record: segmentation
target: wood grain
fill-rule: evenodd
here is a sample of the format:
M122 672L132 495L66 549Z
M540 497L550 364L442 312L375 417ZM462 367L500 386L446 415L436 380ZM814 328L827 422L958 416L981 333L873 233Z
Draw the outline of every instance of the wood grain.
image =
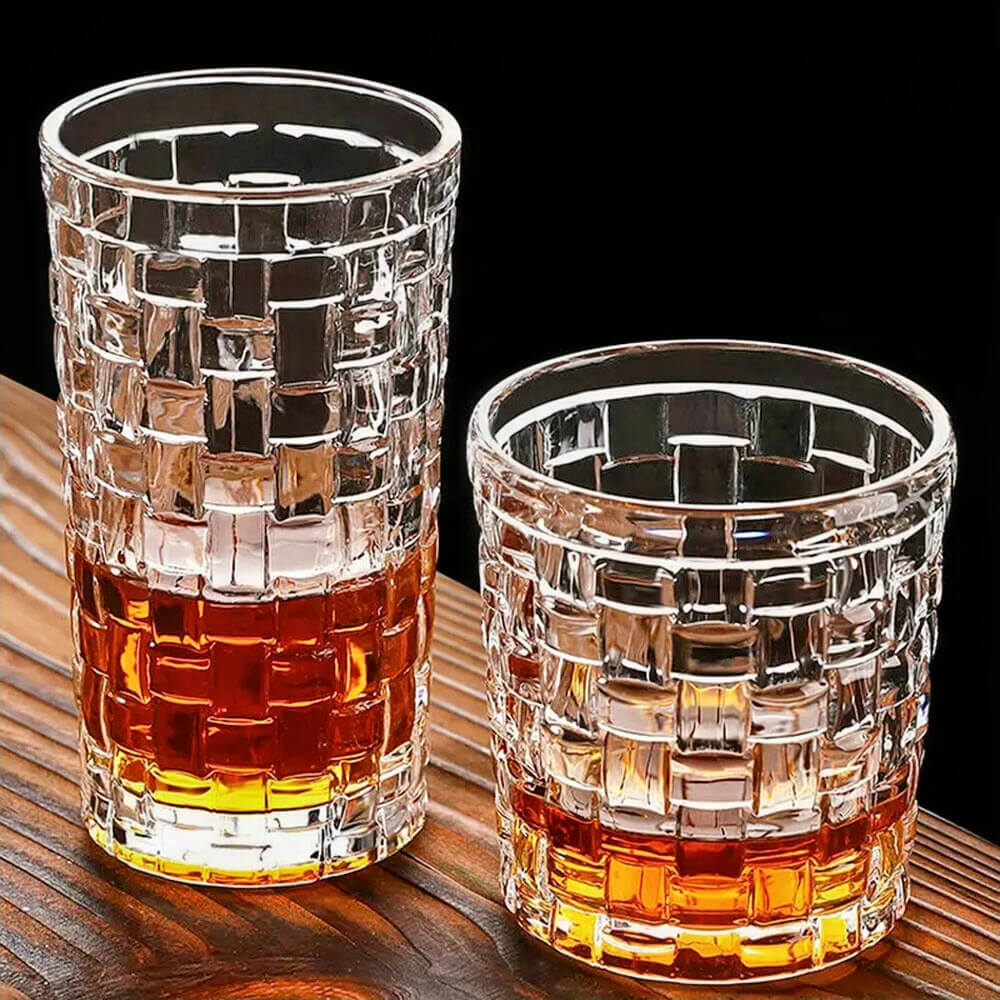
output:
M425 829L406 850L377 867L320 884L279 890L202 889L138 874L94 848L79 823L67 584L63 578L59 450L52 403L5 379L0 385L0 750L0 999L133 1000L140 998L382 998L438 1000L524 998L801 998L998 997L1000 989L1000 849L936 816L922 812L912 865L913 901L892 937L857 960L812 976L756 988L705 988L638 982L591 970L556 955L519 934L505 910L498 890L487 720L476 594L445 577L439 578L432 706L431 804Z

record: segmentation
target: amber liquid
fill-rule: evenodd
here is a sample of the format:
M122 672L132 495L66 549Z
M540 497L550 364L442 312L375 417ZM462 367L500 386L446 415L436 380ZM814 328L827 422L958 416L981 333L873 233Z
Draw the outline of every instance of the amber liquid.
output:
M351 581L324 594L256 603L223 603L151 589L144 582L89 563L76 551L70 559L76 609L77 689L83 726L91 743L113 757L113 777L131 792L171 805L239 813L308 808L375 781L386 756L407 753L415 720L416 673L427 656L432 615L434 551L415 552L388 572Z
M598 964L592 950L596 912L645 924L669 924L677 929L677 949L666 964L650 940L620 941L618 949L605 945L599 964L631 973L694 980L724 980L777 975L812 967L818 954L824 964L856 952L858 928L839 916L855 902L886 892L876 872L896 870L914 836L915 806L912 788L885 801L871 813L803 835L728 841L706 841L623 832L575 817L514 783L512 789L514 862L519 871L537 870L540 847L543 843L548 889L572 918L561 921L551 942L561 949ZM827 915L817 922L819 941L760 938L751 953L734 947L727 931L747 926L784 925Z

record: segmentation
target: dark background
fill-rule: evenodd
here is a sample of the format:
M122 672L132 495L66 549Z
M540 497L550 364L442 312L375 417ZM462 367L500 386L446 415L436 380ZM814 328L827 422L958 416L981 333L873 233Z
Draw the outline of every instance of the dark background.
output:
M989 481L997 332L993 184L985 149L997 109L986 107L996 53L979 49L976 27L949 23L940 7L933 21L900 20L809 24L760 17L716 24L707 32L635 25L556 33L513 31L497 26L466 31L379 33L378 45L332 43L326 29L311 43L305 30L288 46L270 36L223 50L212 37L186 37L183 45L115 46L113 62L86 58L78 37L54 49L6 107L7 157L14 161L12 232L20 248L16 286L10 292L2 371L44 393L55 395L45 269L48 254L34 135L45 111L78 92L132 75L220 64L300 66L385 80L437 99L456 114L464 130L462 183L455 251L441 513L441 569L475 587L476 536L464 460L465 427L474 401L501 376L542 359L589 346L668 337L728 337L792 342L855 354L905 373L937 394L953 416L962 460L946 547L945 587L921 804L1000 842L1000 829L985 778L997 764L1000 688L989 614L995 603Z

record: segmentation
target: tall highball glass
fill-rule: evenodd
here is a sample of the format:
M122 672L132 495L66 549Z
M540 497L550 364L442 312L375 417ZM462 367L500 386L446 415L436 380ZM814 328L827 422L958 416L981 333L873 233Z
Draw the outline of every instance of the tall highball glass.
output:
M946 412L930 394L900 376L863 362L818 351L758 343L683 341L629 345L561 358L510 377L481 400L470 427L469 457L481 530L481 572L504 896L522 928L571 957L629 975L690 981L766 980L847 960L883 937L902 913L908 894L906 863L915 836L917 780L928 716L929 662L936 639L935 608L940 597L942 537L955 470L955 447Z
M63 445L85 823L94 841L131 866L182 880L253 885L305 881L362 867L400 848L420 829L424 816L429 637L432 623L441 418L460 130L447 111L415 95L364 81L299 71L240 69L172 74L129 81L84 94L55 110L41 126L41 157L52 253L51 282Z

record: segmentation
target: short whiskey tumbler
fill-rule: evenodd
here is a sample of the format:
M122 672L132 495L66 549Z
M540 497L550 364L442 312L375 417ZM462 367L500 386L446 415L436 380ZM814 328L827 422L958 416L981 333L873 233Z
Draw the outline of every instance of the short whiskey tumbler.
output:
M439 448L460 131L448 112L419 97L381 85L316 73L253 69L182 73L130 81L85 94L51 113L41 130L42 173L51 241L51 283L68 517L67 558L73 587L74 671L81 721L84 820L95 842L132 866L187 881L254 885L309 880L362 867L400 848L421 828L425 806L426 714L436 552Z
M934 397L907 380L864 362L816 351L758 343L689 341L637 344L565 357L510 377L481 400L470 425L469 457L481 530L481 574L504 895L522 928L565 953L619 973L691 981L765 980L846 960L885 935L904 908L908 892L906 861L915 833L915 792L928 711L928 674L941 581L941 541L956 465L949 418Z

